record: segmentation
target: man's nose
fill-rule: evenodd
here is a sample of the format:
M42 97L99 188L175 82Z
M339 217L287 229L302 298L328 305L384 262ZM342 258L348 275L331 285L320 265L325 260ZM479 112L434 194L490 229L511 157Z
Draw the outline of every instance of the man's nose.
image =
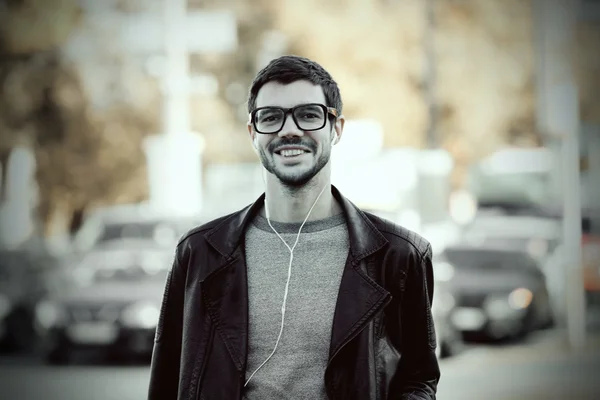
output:
M286 116L284 123L284 126L278 134L279 137L294 136L303 136L304 132L298 128L298 127L295 122L291 113Z

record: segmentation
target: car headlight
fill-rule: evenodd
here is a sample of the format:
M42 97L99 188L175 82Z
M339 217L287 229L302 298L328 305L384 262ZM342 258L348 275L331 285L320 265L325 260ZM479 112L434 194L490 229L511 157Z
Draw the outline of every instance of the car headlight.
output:
M153 275L163 270L168 266L170 259L165 257L161 254L153 253L145 253L140 256L140 262L141 266L146 273Z
M10 312L12 307L12 302L5 295L1 294L0 295L0 320L4 319Z
M533 299L533 293L529 289L523 288L518 288L509 293L508 300L510 307L516 310L526 309L531 303Z
M441 282L448 282L453 278L455 274L455 270L452 264L445 262L435 263L434 272L434 280Z
M487 297L484 304L484 308L487 314L492 318L512 318L521 315L531 303L533 295L529 289L523 288L517 288L507 295L491 295Z
M148 329L156 327L160 313L160 308L153 303L139 302L126 307L123 311L120 320L124 326L134 328L146 328Z
M455 298L452 294L447 292L441 291L435 296L433 301L432 308L432 314L437 317L441 317L447 314L452 311L456 304Z
M67 318L67 314L65 309L60 305L56 303L49 300L44 300L37 304L35 308L35 317L36 323L43 328L47 329L58 326L64 324Z

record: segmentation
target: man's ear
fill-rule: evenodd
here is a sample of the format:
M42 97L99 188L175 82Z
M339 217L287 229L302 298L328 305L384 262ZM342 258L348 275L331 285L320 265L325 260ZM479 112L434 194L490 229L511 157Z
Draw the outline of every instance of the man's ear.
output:
M335 134L336 140L335 138L334 144L338 144L341 139L345 122L345 119L343 115L340 115L336 120L334 126Z
M248 122L247 126L248 132L250 136L252 144L255 150L258 150L257 135L253 128L252 124Z

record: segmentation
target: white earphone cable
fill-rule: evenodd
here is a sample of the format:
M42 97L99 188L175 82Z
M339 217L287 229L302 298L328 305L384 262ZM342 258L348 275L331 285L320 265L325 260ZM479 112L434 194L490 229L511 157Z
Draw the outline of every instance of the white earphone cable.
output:
M244 385L245 388L249 382L256 373L269 361L276 351L283 332L287 298L291 276L293 257L293 251L298 243L301 231L304 225L308 219L313 209L327 186L327 184L321 191L315 200L308 212L298 231L294 245L291 248L287 243L275 229L272 225L269 216L268 205L265 197L265 212L268 224L273 231L290 251L290 258L288 268L288 274L281 311L282 315L281 320L281 324L279 334L273 350L267 358L249 377Z

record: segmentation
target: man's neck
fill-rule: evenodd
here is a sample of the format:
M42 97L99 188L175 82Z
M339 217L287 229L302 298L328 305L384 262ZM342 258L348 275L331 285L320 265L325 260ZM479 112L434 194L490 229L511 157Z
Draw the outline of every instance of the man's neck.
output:
M269 182L272 184L267 186L266 197L269 210L269 219L273 221L287 223L300 223L304 221L310 211L307 221L321 220L341 213L341 207L331 193L331 184L329 181L321 185L315 184L308 184L304 187L292 190L282 188L279 182ZM264 211L261 215L265 216Z

